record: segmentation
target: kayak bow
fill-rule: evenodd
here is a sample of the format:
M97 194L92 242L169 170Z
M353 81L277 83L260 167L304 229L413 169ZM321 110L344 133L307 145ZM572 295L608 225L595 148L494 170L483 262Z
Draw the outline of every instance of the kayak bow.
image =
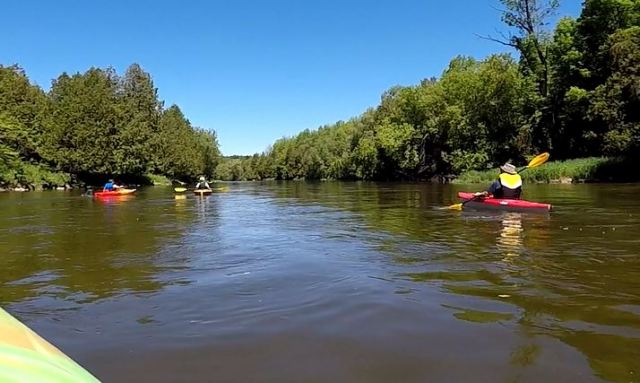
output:
M468 201L464 205L465 208L488 209L525 212L529 211L534 212L546 212L551 211L552 206L549 204L534 202L524 200L508 199L503 199L488 197L479 198L474 195L474 193L464 192L458 192L458 198Z
M34 382L99 383L96 378L54 346L6 312L0 308L0 382Z

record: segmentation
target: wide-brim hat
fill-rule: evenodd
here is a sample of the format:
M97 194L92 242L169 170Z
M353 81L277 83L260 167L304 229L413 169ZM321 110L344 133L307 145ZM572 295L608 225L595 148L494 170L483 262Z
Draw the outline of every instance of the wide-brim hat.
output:
M509 163L507 163L503 165L499 168L504 172L510 174L517 174L517 170L515 166Z

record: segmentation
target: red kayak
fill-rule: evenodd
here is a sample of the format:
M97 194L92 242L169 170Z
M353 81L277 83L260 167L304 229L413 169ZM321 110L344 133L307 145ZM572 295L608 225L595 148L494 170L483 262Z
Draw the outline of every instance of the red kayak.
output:
M459 192L457 197L466 201L463 206L467 208L484 209L492 209L510 211L517 211L524 212L528 211L539 212L549 212L553 207L549 204L534 202L524 200L502 199L487 197L482 197L478 198L474 196L474 193L464 192Z
M135 192L137 190L135 189L117 189L119 190L107 191L101 191L95 192L93 193L94 197L112 197L129 195Z

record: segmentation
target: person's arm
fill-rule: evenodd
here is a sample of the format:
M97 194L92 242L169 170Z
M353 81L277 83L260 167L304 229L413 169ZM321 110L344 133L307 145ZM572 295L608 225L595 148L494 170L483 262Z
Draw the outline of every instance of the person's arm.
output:
M499 181L497 179L496 181L492 183L488 189L486 190L488 194L495 195L498 190L502 187Z
M208 182L205 181L204 184L206 188L207 189L211 189L208 183Z
M489 188L486 191L473 193L475 194L473 195L477 197L493 195L495 194L497 190L501 188L501 185L499 181L495 181L495 182L491 184Z

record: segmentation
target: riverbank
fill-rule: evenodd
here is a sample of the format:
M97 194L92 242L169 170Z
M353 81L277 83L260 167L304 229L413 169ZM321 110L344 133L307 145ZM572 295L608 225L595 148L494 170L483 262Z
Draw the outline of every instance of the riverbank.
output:
M560 161L551 161L539 167L527 170L521 173L524 181L530 183L584 183L607 182L640 182L640 174L633 171L633 160L626 158L595 157ZM99 185L109 177L105 175L71 175L66 173L56 172L38 165L25 164L20 172L14 172L7 177L0 173L0 191L11 191L60 190L82 188L88 185ZM465 184L482 183L489 183L496 179L499 169L490 169L483 171L471 171L463 173L458 176L436 177L437 182ZM171 180L165 176L153 174L146 174L142 176L123 176L117 180L126 184L139 185L152 185L161 186L171 185ZM219 183L227 180L218 180Z
M38 164L21 163L20 165L0 172L0 192L13 191L20 192L50 190L63 190L83 188L90 186L100 186L110 178L114 178L114 176L103 174L71 174L53 170L45 166ZM124 184L165 186L173 184L167 176L149 173L142 175L133 175L115 176L116 181Z
M625 182L640 181L640 174L633 171L633 160L625 158L597 157L591 157L561 161L551 161L539 167L527 170L521 173L523 181L533 183L581 183L604 182ZM483 171L471 171L463 173L452 182L456 183L488 183L495 180L499 169L490 169Z
M71 174L56 171L40 164L34 164L21 161L16 164L14 163L12 167L6 167L0 171L0 191L27 191L53 189L66 189L73 188L73 178Z

